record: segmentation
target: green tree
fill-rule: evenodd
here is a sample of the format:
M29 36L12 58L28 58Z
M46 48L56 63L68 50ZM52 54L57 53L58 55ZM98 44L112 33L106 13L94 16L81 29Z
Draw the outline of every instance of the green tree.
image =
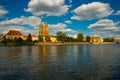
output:
M46 36L45 39L46 42L51 42L51 40L49 36Z
M32 42L32 35L30 34L28 34L27 42L28 40L28 42Z
M39 34L38 38L40 42L43 42L43 36L40 36Z
M86 37L86 41L89 42L90 42L90 36L87 35Z
M104 42L114 42L114 38L104 38Z
M79 33L77 36L77 41L79 42L83 42L83 37L84 39L83 33Z
M67 41L70 42L74 42L76 40L72 37L68 37Z
M23 42L23 39L21 38L15 38L14 41L17 42Z
M3 42L6 47L8 43L8 39L7 41L6 36L4 36L4 38Z
M56 33L57 35L57 40L59 41L63 41L64 42L68 40L68 38L67 34L60 31Z

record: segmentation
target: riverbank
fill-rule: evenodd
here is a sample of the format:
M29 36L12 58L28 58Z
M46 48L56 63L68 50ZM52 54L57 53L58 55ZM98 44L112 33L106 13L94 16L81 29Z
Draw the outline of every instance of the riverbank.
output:
M38 42L40 43L35 43L35 46L44 45L73 45L86 44L92 44L89 42ZM102 42L104 43L99 43L102 44L116 44L113 42Z
M32 44L30 45L22 44L20 45L16 45L10 44L6 46L33 46L47 45L73 45L86 44L93 44L89 42L38 42L40 43L36 43L33 45ZM98 43L98 45L101 44L115 44L115 42L105 42L101 43ZM5 46L3 43L0 43L0 46Z
M66 45L79 44L91 44L87 42L38 42L40 43L35 43L36 46L43 45Z

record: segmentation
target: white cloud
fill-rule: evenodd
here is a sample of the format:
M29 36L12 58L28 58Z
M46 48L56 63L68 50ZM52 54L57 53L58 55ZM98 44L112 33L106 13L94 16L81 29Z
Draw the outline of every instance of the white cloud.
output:
M1 17L8 13L9 12L5 9L3 8L5 7L0 6L0 17Z
M93 24L91 24L87 27L92 30L94 30L91 32L95 33L100 34L98 35L103 34L104 35L109 34L113 36L114 37L116 37L116 35L119 35L120 38L120 27L117 25L119 24L114 22L114 21L107 19L102 19ZM106 36L109 37L109 35Z
M66 33L76 32L77 32L77 31L67 28L68 29L58 30Z
M114 12L113 11L108 3L94 2L87 4L83 4L72 11L76 14L70 18L72 19L81 20L89 20L98 18L102 18L110 15Z
M13 25L11 26L15 25L20 26L29 25L34 27L35 26L39 25L40 21L42 20L37 17L33 16L26 17L22 16L19 18L13 18L13 19L0 22L0 26L2 26L7 27Z
M116 29L116 25L118 25L111 20L107 19L102 19L93 24L89 25L89 27L87 28L92 29L103 31L107 30L105 31L114 30Z
M6 33L10 30L12 29L15 30L19 30L20 31L24 34L30 34L28 33L34 34L38 34L39 30L39 25L41 21L42 20L37 17L33 16L26 17L22 16L19 18L13 18L13 19L0 22L0 32L2 33ZM49 33L55 34L59 31L65 32L70 34L74 34L75 32L75 31L69 28L67 28L67 25L63 23L58 23L56 24L48 24L49 26Z
M55 24L51 24L53 25L49 24L49 32L53 34L55 34L59 31L61 31L67 33L69 35L73 35L77 33L78 32L69 28L67 28L67 25L62 23L59 23Z
M72 23L70 20L68 20L66 21L65 22L65 23L69 24L73 24Z
M120 16L120 10L119 10L114 14Z
M51 0L53 1L49 0L30 0L30 2L28 4L28 9L25 9L25 11L30 12L34 15L39 16L47 14L45 15L50 16L58 16L66 14L69 8L69 5L65 5L64 1L65 3L65 0Z
M69 3L72 3L72 0L69 0Z
M39 29L39 25L41 21L42 20L37 17L33 16L26 17L22 16L19 18L13 18L13 19L0 22L0 32L3 33L12 29L15 30L20 30L22 32L27 34L27 32L31 33L32 32L36 33L36 30L38 33L37 29Z

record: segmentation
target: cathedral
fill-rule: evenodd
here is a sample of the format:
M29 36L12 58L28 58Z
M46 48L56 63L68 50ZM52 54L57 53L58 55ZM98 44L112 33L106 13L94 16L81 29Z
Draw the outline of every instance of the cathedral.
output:
M43 24L41 20L41 22L39 28L39 35L43 37L43 41L46 42L45 37L49 37L51 41L52 42L56 42L56 36L51 34L49 34L49 30L48 25L47 23Z

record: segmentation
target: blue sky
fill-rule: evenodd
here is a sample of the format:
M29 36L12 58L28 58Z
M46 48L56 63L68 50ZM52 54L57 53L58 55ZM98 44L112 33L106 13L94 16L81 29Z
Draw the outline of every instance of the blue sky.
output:
M30 34L28 33L34 34L38 34L39 26L39 25L42 19L43 23L44 23L48 22L49 26L49 32L52 34L56 34L56 32L61 31L65 32L70 36L75 36L80 32L82 32L85 36L88 35L93 36L93 35L105 37L120 37L120 0L0 0L0 33L6 33L10 30L12 29L19 30L24 34Z

